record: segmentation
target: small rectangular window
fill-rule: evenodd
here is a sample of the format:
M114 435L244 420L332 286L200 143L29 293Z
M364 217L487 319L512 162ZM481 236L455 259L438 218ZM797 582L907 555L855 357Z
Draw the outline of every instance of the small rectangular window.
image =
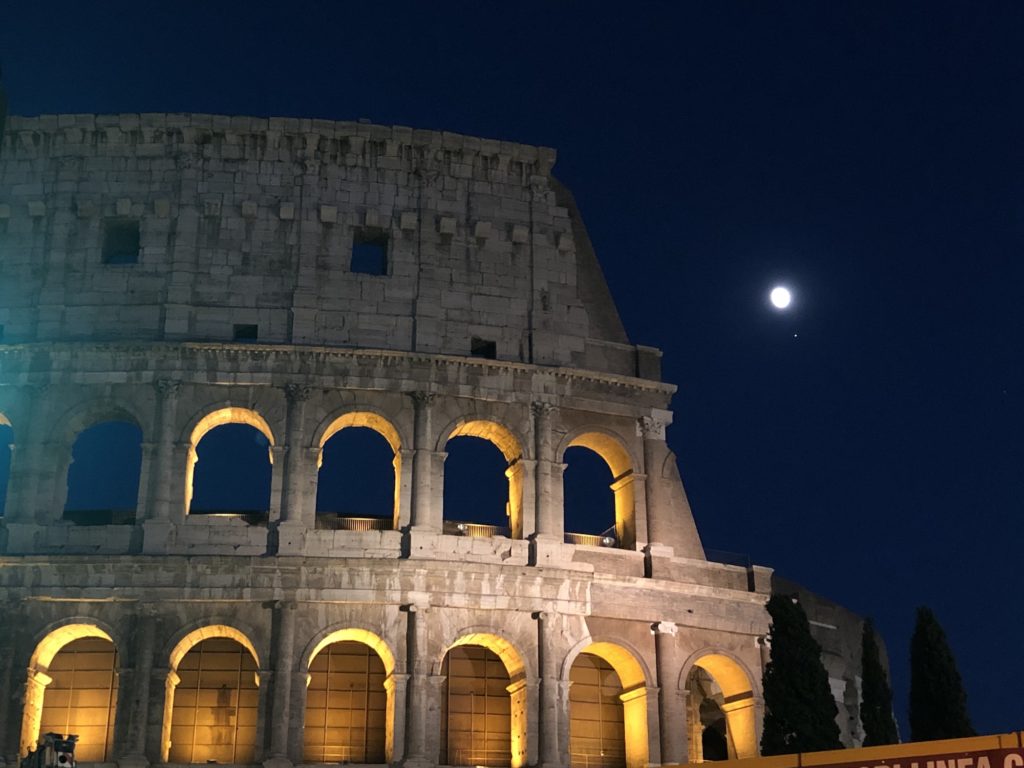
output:
M388 266L387 261L388 237L383 231L372 229L357 229L353 235L352 257L350 267L351 272L356 273L380 276L387 275Z
M258 325L254 324L235 324L233 327L233 339L236 341L254 341L258 339Z
M1 324L0 325L0 343L2 343L4 339L5 326Z
M496 341L482 339L474 336L471 341L471 356L488 359L496 359Z
M138 263L140 250L140 225L138 220L124 219L113 219L105 222L104 227L102 251L102 261L106 264L133 264Z

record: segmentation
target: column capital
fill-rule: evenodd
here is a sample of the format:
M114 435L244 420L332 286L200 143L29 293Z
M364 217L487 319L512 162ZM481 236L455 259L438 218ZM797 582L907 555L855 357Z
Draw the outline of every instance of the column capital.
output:
M672 421L659 416L642 416L637 421L637 434L647 440L652 440L665 441L665 429Z
M417 390L409 393L416 407L419 408L429 405L435 398L437 394L421 390Z
M311 387L302 384L294 383L287 383L282 388L288 403L293 404L304 402L310 397L312 391Z
M539 401L531 402L530 409L534 416L539 419L548 418L554 411L556 407L554 404Z
M652 633L658 635L665 635L676 636L678 629L677 625L673 622L669 621L662 621L652 624Z
M157 391L161 398L168 399L176 397L179 392L183 382L179 379L165 378L159 378L153 381L153 386Z
M532 613L531 616L534 619L542 622L548 620L553 616L552 612L545 610L539 610Z

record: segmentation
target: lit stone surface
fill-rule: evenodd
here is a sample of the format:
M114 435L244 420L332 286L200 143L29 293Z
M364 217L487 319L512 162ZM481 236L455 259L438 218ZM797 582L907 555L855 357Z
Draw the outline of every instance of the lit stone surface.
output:
M0 758L13 764L38 735L55 656L82 637L112 642L118 660L109 743L91 749L129 767L170 760L263 762L277 768L309 759L372 759L418 766L459 763L512 766L598 764L594 754L570 754L570 735L590 726L570 705L569 682L609 665L619 683L587 694L616 700L622 766L687 760L687 681L695 666L706 671L725 694L733 752L754 755L762 716L760 682L770 570L707 562L665 433L674 386L660 382L660 351L629 343L570 194L550 175L555 153L548 149L407 128L307 120L159 114L11 118L0 166L0 415L15 434L10 487L0 534L0 586L5 630L0 639L0 738ZM113 418L135 422L143 433L143 458L135 520L82 527L63 517L71 444L83 428ZM376 528L321 529L315 511L317 472L326 440L348 426L380 432L395 454L395 514ZM263 518L188 515L198 444L210 428L246 423L267 437L272 464L270 508ZM492 441L509 463L508 530L455 529L442 513L446 441L468 435ZM564 530L561 481L566 448L589 447L606 461L615 479L615 546ZM487 697L486 754L465 755L465 720L445 703L449 663L489 668L499 688ZM345 678L373 701L347 718L374 722L357 735L305 719L330 717L328 663L351 664L380 659ZM103 222L114 218L138 220L141 248L136 263L103 263ZM365 229L386 236L387 272L371 276L349 270L354 233ZM470 356L473 338L494 344L495 360ZM233 340L238 326L257 325L257 340Z

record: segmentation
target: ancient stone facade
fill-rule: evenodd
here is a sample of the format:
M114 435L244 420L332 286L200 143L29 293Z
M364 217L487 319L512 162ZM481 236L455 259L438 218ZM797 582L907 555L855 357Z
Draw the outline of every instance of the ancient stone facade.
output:
M222 762L637 766L683 762L699 752L690 683L698 670L718 698L731 756L755 755L762 716L760 683L771 571L706 560L666 436L674 387L660 381L659 351L629 343L571 196L552 176L553 150L448 134L350 123L189 115L66 116L10 119L0 162L0 421L14 432L10 482L1 530L0 757L13 764L52 722L90 730L82 759L123 764ZM349 426L382 434L394 452L394 517L371 525L323 524L314 509L319 466L326 441ZM128 518L86 521L65 514L71 447L82 430L106 420L129 421L142 433L138 504ZM236 422L261 432L272 454L270 504L263 517L189 514L198 445L211 431ZM458 435L482 438L498 447L508 464L508 527L500 530L447 520L443 502L446 444ZM573 446L588 448L605 460L614 479L615 526L606 537L565 531L562 497L563 454ZM375 247L381 263L357 270L351 254L362 241ZM74 714L76 696L92 700L89 717Z

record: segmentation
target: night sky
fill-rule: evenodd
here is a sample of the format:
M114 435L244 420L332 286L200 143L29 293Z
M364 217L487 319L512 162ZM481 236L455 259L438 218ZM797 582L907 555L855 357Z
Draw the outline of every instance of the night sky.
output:
M909 639L916 605L929 604L944 624L965 680L976 729L989 732L1024 728L1024 609L1020 607L1024 503L1024 3L622 3L279 3L19 2L0 9L0 53L13 114L171 111L355 119L453 131L558 148L557 176L575 193L631 340L664 349L664 378L679 385L670 437L706 547L741 553L874 620L888 644L904 738ZM772 311L766 295L776 281L793 287L796 302L787 314Z

